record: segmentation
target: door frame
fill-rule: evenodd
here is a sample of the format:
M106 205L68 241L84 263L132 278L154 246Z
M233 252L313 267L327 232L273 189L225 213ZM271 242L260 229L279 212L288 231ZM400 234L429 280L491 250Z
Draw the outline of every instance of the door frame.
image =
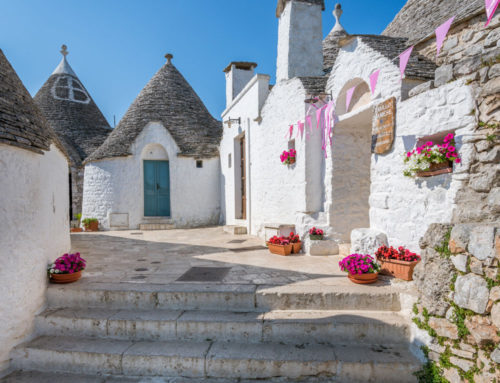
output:
M152 159L142 159L142 174L143 172L142 181L142 188L143 202L142 206L143 212L143 218L171 218L172 214L171 197L171 188L170 165L170 161L167 159L160 159L156 160ZM145 191L146 184L145 180L146 174L145 170L146 162L155 163L166 162L168 166L168 210L169 214L164 216L154 215L146 215L146 189Z

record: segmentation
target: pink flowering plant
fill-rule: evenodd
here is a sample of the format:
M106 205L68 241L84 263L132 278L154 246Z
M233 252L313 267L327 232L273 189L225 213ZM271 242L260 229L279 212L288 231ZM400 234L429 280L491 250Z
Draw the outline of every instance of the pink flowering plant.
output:
M377 273L380 271L380 265L376 262L374 258L367 254L366 255L360 254L352 254L342 259L339 263L340 269L345 272L347 272L352 275L360 274Z
M48 265L47 270L49 277L53 274L72 274L80 271L85 269L86 265L86 261L82 258L81 259L80 253L76 253L72 254L65 254L57 259L54 263Z
M297 153L295 149L291 149L288 151L283 151L283 152L280 156L281 163L287 165L289 165L295 162Z
M436 144L431 141L427 142L413 150L406 153L404 160L406 167L404 171L404 175L410 177L415 176L417 172L429 170L432 164L438 164L448 162L460 163L461 159L456 149L454 139L454 135L451 133L445 136L443 144Z

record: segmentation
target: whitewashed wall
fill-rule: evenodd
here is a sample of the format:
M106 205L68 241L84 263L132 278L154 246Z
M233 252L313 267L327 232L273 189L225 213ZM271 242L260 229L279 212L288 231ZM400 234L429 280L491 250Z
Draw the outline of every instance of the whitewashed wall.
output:
M43 155L6 145L0 144L0 216L2 220L0 227L0 319L0 371L8 367L10 350L25 339L32 333L34 316L44 307L47 282L46 267L48 263L70 250L69 221L69 195L68 164L66 158L58 148L51 144L50 150Z
M195 158L177 156L179 149L168 131L159 123L152 122L147 125L132 145L132 156L104 160L92 162L85 166L83 209L83 217L93 217L98 218L103 228L109 229L109 223L108 218L110 213L125 213L129 215L129 228L136 229L144 220L143 160L145 155L144 150L148 145L155 144L161 145L167 152L170 170L171 218L176 227L192 227L215 224L219 224L220 208L220 169L219 158L203 159L203 168L197 168Z
M463 144L464 136L472 135L476 119L469 114L474 107L472 94L469 87L458 81L402 101L401 94L405 94L414 83L399 82L399 70L397 66L356 38L340 51L328 82L327 88L337 100L340 122L339 127L353 119L359 114L371 110L372 106L393 96L397 99L396 116L396 136L393 148L389 153L382 155L371 154L370 190L369 205L370 226L386 232L392 245L407 245L414 249L418 248L418 240L425 232L429 224L435 222L449 222L455 205L456 192L461 184L466 166L456 166L453 175L442 175L425 179L412 179L403 176L403 155L406 150L411 150L418 138L442 131L457 129L457 147L463 157L464 165L470 160L470 149L467 143ZM375 94L369 106L345 114L345 91L361 81L369 83L369 75L379 68L382 69ZM325 185L327 194L325 210L330 212L330 225L334 225L335 212L338 208L332 205L337 200L345 200L352 191L335 184L335 167L339 165L335 158L344 157L347 153L332 153L333 160L327 162ZM336 143L342 142L342 138L334 136L334 145L332 150L336 151ZM361 160L352 147L353 161ZM366 144L365 153L370 153L370 146ZM338 133L345 134L345 130L339 129Z

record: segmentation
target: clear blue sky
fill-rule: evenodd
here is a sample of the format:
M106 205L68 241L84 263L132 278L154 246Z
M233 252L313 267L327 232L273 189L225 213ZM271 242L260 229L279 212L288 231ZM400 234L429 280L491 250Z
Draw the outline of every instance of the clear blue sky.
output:
M274 76L275 70L277 37L276 0L93 0L0 0L0 46L31 94L35 95L60 61L60 45L67 44L69 52L68 61L112 126L115 114L117 123L140 91L165 61L164 54L170 52L174 54L173 62L205 103L212 114L219 119L225 105L225 82L222 70L230 61L256 61L259 65L256 71ZM375 1L371 0L349 0L342 3L343 10L342 23L349 33L380 34L404 4L404 0ZM327 8L323 15L323 28L325 37L335 23L332 13L336 1L326 0Z

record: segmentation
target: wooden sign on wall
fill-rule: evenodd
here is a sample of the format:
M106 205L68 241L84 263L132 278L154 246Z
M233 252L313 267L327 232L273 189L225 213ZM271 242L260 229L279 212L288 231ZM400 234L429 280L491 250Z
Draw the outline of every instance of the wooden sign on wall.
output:
M394 140L394 134L396 119L396 101L395 97L393 97L375 106L374 113L372 131L372 145L371 149L372 153L381 154L388 152L391 148Z

